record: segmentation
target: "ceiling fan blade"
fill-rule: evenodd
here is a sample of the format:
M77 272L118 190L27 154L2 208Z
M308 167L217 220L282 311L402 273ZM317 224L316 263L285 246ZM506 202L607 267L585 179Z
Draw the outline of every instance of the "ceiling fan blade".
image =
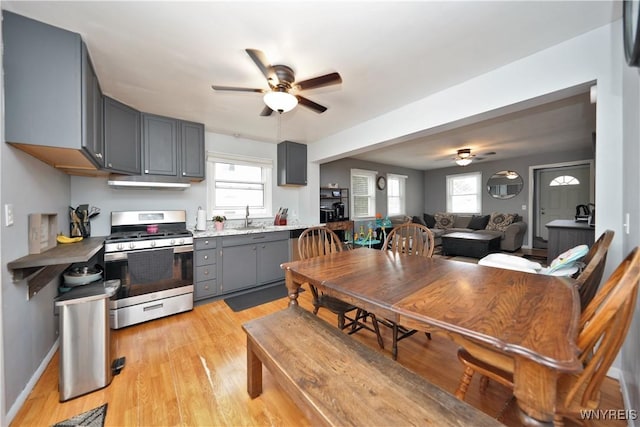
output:
M263 89L242 88L240 87L231 87L225 86L211 85L212 89L218 91L231 91L250 92L254 92L263 93L267 91Z
M273 112L273 110L269 107L267 106L266 105L260 114L260 116L270 116Z
M276 75L271 66L268 62L263 52L259 50L255 49L246 49L247 53L258 67L270 84L274 84L274 85L278 83L278 79Z
M341 76L336 72L332 73L310 79L299 82L295 84L299 90L304 90L322 87L341 83L342 81Z
M326 111L328 109L327 108L308 99L298 95L295 96L298 100L299 104L300 104L318 113L322 113Z

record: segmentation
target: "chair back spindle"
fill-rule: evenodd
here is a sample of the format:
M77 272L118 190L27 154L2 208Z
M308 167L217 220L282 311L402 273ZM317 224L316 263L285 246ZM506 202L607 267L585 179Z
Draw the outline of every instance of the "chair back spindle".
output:
M434 240L433 233L425 226L415 223L406 223L395 227L388 234L382 247L383 250L387 249L397 253L427 257L432 257L434 250Z
M581 302L581 309L584 310L595 295L602 280L607 258L608 250L614 236L614 231L610 230L606 230L598 239L591 248L583 260L585 266L584 270L580 273L576 279Z
M331 253L340 252L343 250L343 246L338 236L331 230L323 226L309 227L299 236L298 243L298 249L300 258L305 259L319 256L323 256Z

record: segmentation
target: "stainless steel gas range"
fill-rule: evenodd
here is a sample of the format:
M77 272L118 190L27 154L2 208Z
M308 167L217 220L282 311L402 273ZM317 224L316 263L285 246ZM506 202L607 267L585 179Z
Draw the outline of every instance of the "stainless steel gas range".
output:
M112 330L193 309L193 236L186 228L186 211L178 210L168 211L127 211L111 213L111 233L105 243L105 276L107 280L117 279L121 281L120 291L110 301L110 322Z

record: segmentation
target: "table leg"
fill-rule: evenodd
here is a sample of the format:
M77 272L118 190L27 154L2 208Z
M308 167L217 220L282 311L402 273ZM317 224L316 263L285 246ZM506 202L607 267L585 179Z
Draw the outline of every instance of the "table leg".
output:
M262 393L262 363L253 350L253 345L251 338L247 337L247 390L249 395L252 399L258 396Z
M545 425L553 425L554 410L556 403L556 390L558 374L556 371L524 358L516 357L515 361L514 382L514 394L517 399L520 411L519 416L524 425L538 426Z
M293 278L293 274L290 269L285 269L285 284L288 290L289 303L287 304L290 306L297 306L298 302L297 300L298 296L299 284L294 282Z

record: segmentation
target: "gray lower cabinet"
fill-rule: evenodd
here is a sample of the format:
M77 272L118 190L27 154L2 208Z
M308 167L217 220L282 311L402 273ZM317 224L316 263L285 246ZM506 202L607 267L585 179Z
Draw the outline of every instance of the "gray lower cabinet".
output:
M274 282L284 280L284 271L280 269L280 263L288 261L288 232L268 232L237 236L222 237L222 282L220 286L221 293L227 293Z
M212 297L218 295L217 272L218 265L217 260L217 238L200 238L194 240L194 300L200 300Z
M141 117L140 112L130 107L111 98L104 96L104 134L105 156L105 168L111 171L129 174L140 174L141 170Z

